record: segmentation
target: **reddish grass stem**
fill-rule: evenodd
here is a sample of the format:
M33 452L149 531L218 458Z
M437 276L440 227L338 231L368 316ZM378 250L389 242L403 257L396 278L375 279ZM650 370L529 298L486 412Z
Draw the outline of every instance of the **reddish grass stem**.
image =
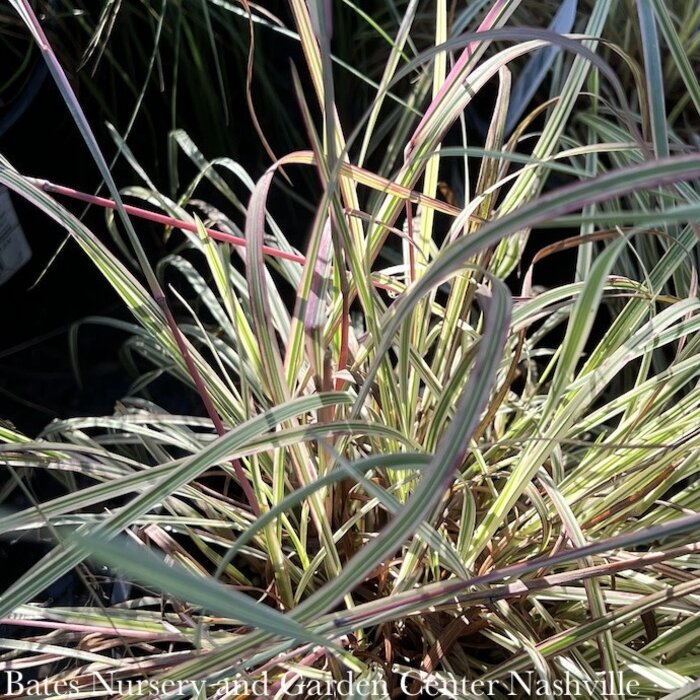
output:
M57 185L46 180L31 178L27 178L34 184L47 192L62 195L104 208L115 210L117 206L114 200L85 193L65 186ZM189 231L195 233L199 233L195 224L130 205L125 204L124 209L129 215L148 220L164 225ZM243 238L207 228L206 232L211 238L239 246L246 247L247 241ZM263 253L302 264L306 261L303 256L280 250L276 248L263 245Z

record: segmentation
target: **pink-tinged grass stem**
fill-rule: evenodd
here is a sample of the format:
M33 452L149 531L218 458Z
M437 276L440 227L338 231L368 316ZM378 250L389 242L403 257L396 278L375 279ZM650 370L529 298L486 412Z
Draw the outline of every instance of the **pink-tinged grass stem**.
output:
M45 191L65 196L104 208L114 210L118 207L115 202L108 198L96 196L67 187L55 184L45 180L30 178L28 179ZM196 224L192 223L140 208L132 205L124 204L124 209L129 215L148 220L164 225L196 233L198 232ZM244 238L218 231L206 227L206 232L211 238L239 246L246 246L247 242ZM263 246L263 253L275 257L303 264L306 260L303 256L288 252L269 246Z

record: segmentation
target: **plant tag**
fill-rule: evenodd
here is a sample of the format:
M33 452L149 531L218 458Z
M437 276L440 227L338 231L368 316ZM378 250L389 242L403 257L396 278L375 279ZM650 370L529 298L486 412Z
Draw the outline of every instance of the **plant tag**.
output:
M0 285L4 284L14 273L30 260L32 253L16 215L7 188L0 186Z

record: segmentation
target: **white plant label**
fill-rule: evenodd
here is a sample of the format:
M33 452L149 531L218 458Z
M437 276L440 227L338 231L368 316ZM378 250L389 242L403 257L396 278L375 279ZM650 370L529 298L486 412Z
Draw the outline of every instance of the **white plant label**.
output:
M0 286L4 283L31 258L31 251L16 215L7 188L0 186Z

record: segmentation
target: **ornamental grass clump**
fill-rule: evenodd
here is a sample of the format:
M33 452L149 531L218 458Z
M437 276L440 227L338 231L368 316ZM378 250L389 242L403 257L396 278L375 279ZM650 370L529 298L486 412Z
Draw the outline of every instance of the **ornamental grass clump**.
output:
M121 697L178 692L180 697L299 696L414 697L692 697L697 688L698 514L700 327L697 262L700 156L666 117L665 85L682 86L688 96L677 124L699 123L700 89L682 29L661 1L630 3L643 63L607 39L618 18L615 2L592 2L584 18L564 2L550 29L523 25L527 17L517 0L478 3L480 10L451 15L446 1L428 11L416 2L399 3L381 25L356 8L355 22L384 39L382 59L345 73L349 56L333 56L331 3L287 3L304 62L290 69L298 104L289 116L306 136L308 148L279 155L257 180L225 155L209 161L185 131L172 130L169 143L197 167L194 179L169 193L160 192L115 129L115 141L141 181L119 190L70 86L27 2L12 0L44 56L106 183L110 197L86 199L117 211L109 226L119 244L119 256L69 211L65 184L32 179L1 159L0 182L59 222L120 294L134 321L86 320L127 330L124 354L133 368L147 366L111 416L56 420L34 439L0 425L7 495L50 472L66 493L0 517L0 531L16 539L33 530L52 543L47 554L0 597L2 624L33 628L30 638L2 640L4 669L33 669L45 683ZM316 178L312 219L304 248L268 203L311 171ZM169 413L147 396L148 384L165 373L202 407L194 416ZM91 593L81 605L35 604L38 594L76 567ZM534 279L566 249L577 256L569 282L541 289ZM358 79L373 98L361 118L347 124L336 104ZM156 217L169 237L158 260L146 254L140 241L140 215ZM486 85L496 92L482 138L466 113ZM523 265L527 241L546 228L566 231L560 241ZM205 181L223 204L215 207L197 197ZM95 576L108 571L111 595ZM552 173L568 184L548 188Z

